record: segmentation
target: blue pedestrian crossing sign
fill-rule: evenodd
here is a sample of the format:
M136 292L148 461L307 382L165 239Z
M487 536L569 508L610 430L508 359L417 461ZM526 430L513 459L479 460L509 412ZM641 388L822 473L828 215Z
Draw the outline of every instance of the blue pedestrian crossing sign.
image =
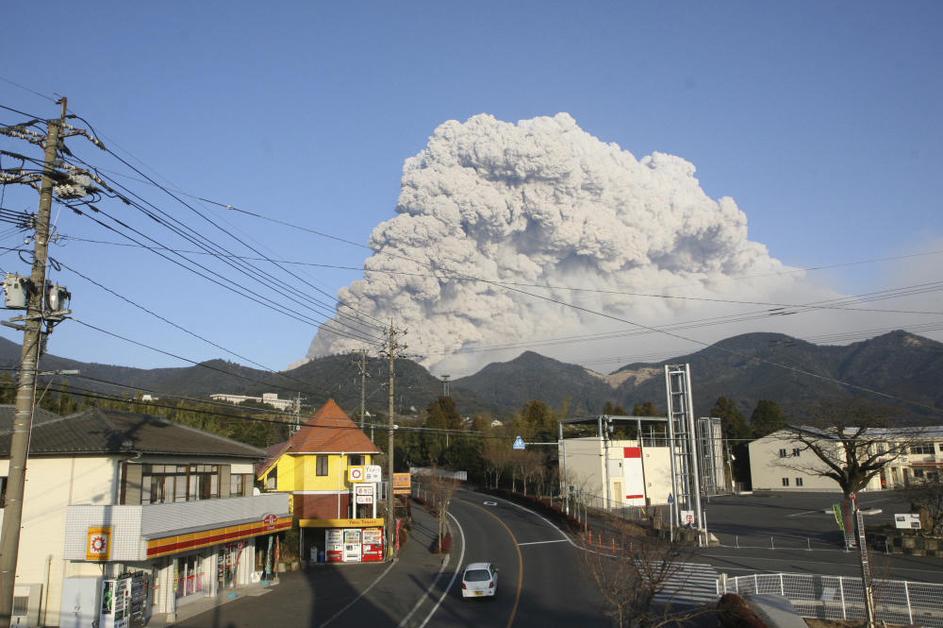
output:
M514 441L513 446L513 450L522 450L526 449L526 444L523 439L519 434Z

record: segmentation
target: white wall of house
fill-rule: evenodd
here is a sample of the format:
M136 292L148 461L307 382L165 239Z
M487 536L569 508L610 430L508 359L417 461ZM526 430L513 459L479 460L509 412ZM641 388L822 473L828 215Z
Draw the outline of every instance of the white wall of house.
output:
M804 444L790 437L787 431L779 431L751 442L748 446L749 451L752 487L755 490L830 492L842 492L839 486L832 478L823 477L817 473L827 470L827 466L811 451L802 451ZM875 476L865 490L881 490L881 477Z
M28 461L23 508L23 522L20 537L16 577L17 584L43 584L43 622L49 625L58 625L62 581L64 575L86 575L66 573L66 564L63 558L66 506L70 504L112 504L116 491L117 471L114 459L103 457L82 458L33 458ZM9 460L0 460L0 475L8 477ZM101 568L96 566L98 572L87 575L101 575Z

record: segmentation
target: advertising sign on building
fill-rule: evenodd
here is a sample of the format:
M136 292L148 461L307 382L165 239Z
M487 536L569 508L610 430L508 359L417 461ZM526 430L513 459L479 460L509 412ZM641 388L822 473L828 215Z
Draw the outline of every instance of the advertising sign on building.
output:
M93 561L109 561L111 552L111 540L112 526L90 526L87 531L86 554L86 560Z
M362 466L352 466L348 468L348 481L352 483L366 482L365 475L365 468Z
M364 469L365 482L372 483L378 483L382 481L382 469L380 465L367 465Z
M372 504L374 501L374 484L359 484L355 486L355 502L358 504Z

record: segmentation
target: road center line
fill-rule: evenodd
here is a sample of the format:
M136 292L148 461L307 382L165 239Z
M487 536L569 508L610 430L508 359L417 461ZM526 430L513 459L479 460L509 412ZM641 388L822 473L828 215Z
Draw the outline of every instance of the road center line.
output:
M458 575L461 571L464 558L466 545L464 531L459 521L449 512L446 513L456 523L462 542L462 548L457 562L455 571L447 586L436 603L420 626L418 628L424 628L438 609L447 594L451 589Z
M567 542L569 539L558 539L554 540L550 540L529 542L518 543L518 546L538 545L542 544L563 543Z
M507 531L515 545L515 549L518 556L519 566L517 588L514 605L510 616L505 628L511 628L516 617L522 592L523 585L524 561L517 539L510 527L499 517L489 510L476 504L467 503L484 512L496 520Z

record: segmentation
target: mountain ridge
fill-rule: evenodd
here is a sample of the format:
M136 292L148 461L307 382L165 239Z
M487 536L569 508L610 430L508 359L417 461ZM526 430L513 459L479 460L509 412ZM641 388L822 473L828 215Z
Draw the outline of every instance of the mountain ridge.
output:
M502 416L515 412L531 399L539 399L570 416L599 413L607 400L631 410L633 404L651 401L664 411L665 399L663 368L665 364L690 363L696 413L705 416L721 394L735 399L747 416L760 398L776 400L790 416L803 417L821 401L838 402L857 398L892 406L895 414L906 421L941 421L943 394L938 384L943 378L943 343L899 330L847 345L818 345L782 334L759 332L730 337L686 355L659 362L634 362L603 374L527 350L509 361L490 363L475 373L450 381L450 392L465 415L484 412ZM272 374L218 358L196 366L147 369L80 361L46 354L41 361L43 370L80 370L80 376L62 379L72 387L128 397L137 389L146 389L156 394L204 398L214 393L258 395L274 391L287 398L301 391L312 406L334 397L352 416L360 414L360 369L350 355L333 355L307 361L294 368ZM443 392L442 382L421 365L406 359L397 361L397 413L416 414ZM384 383L388 377L386 360L368 357L365 395L367 412L386 414L387 396ZM17 344L0 337L0 365L10 368L18 365L20 349ZM881 391L891 397L874 396L838 382ZM893 398L916 402L909 406Z

